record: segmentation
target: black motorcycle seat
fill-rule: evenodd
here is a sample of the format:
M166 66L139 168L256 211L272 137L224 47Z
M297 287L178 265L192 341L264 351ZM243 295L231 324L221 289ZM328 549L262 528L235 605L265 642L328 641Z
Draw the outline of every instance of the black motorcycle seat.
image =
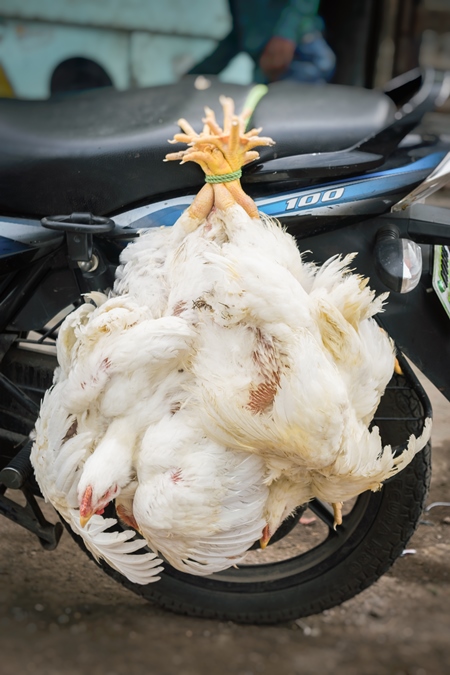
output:
M95 90L44 101L0 99L0 213L31 216L66 214L76 211L90 211L98 215L111 214L126 207L175 193L195 193L203 183L202 169L192 163L182 166L175 162L163 163L165 154L186 147L181 145L170 146L167 142L178 130L177 119L184 116L199 132L205 104L212 107L221 123L222 117L218 99L221 94L233 97L239 112L251 87L213 81L209 89L201 91L194 88L194 77L186 77L178 84L118 92L112 89ZM386 126L394 119L395 107L391 100L380 92L338 85L318 86L281 82L272 85L254 113L252 125L263 127L263 135L271 136L276 142L276 146L260 148L262 160L298 154L345 149Z

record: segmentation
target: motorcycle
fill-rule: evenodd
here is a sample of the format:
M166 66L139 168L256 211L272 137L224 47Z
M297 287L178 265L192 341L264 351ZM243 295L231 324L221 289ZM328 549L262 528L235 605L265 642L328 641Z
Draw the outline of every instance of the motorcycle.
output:
M64 526L48 522L41 509L38 489L29 460L32 432L43 393L52 384L58 328L68 312L83 302L83 293L110 289L123 247L148 228L172 225L202 185L201 171L190 163L182 168L162 162L177 118L200 119L203 108L223 93L232 97L240 109L249 87L213 82L208 90L198 90L192 77L178 84L128 92L94 91L46 101L0 101L0 397L0 514L35 534L45 549L56 548ZM450 287L449 283L450 211L420 202L450 179L450 148L438 137L415 130L425 113L444 101L450 90L450 76L442 73L412 71L388 84L384 92L332 85L319 87L282 82L273 84L254 112L253 123L278 142L273 148L262 148L260 159L245 168L241 183L263 212L278 219L295 237L306 257L320 264L333 255L357 252L354 269L366 277L377 292L391 291L386 311L377 318L397 345L399 363L372 422L379 427L384 444L390 443L401 453L409 434L419 435L432 412L430 402L408 360L412 361L450 400L450 344ZM345 601L376 581L402 552L420 520L430 478L430 445L426 446L405 470L386 482L381 491L364 493L347 505L342 524L335 531L331 506L317 499L297 509L283 523L263 552L256 542L245 563L205 578L185 574L166 564L159 583L137 586L100 561L104 571L129 589L163 607L185 614L256 623L275 622L317 613ZM312 537L299 522L307 507L315 516L320 531ZM25 507L13 500L7 489L24 493ZM106 515L115 516L112 504Z

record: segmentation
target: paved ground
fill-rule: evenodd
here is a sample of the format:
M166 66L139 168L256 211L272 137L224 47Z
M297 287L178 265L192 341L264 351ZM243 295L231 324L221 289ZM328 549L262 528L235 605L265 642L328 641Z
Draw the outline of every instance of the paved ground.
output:
M90 562L66 534L55 552L44 552L31 535L3 519L0 524L0 675L148 675L200 675L214 673L243 675L276 674L391 675L443 675L450 672L450 509L437 508L432 510L409 544L417 553L400 558L389 573L358 597L333 610L296 622L270 627L247 626L181 617L151 606L116 584ZM430 501L450 501L450 406L435 389L432 396L435 409L434 470Z

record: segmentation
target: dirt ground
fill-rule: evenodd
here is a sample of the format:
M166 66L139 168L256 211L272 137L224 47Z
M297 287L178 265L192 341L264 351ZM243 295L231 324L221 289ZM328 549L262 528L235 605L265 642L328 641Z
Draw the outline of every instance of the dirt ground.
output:
M178 616L146 603L109 578L89 560L66 533L56 551L45 552L32 535L4 519L0 520L0 675L173 675L206 675L211 673L241 675L277 674L390 675L443 675L450 672L450 508L436 507L427 514L408 547L416 551L397 560L391 571L365 592L339 607L305 619L274 626L248 626ZM432 487L428 502L450 501L450 404L433 388L431 392L435 413Z

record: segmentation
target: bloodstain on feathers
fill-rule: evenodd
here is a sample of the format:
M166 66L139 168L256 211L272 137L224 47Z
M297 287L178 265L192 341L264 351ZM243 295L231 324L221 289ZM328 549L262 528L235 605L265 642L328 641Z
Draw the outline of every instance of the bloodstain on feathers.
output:
M182 481L182 472L181 468L177 468L179 469L172 470L170 477L173 482L176 483Z
M255 414L263 412L272 404L279 386L280 380L280 369L277 360L277 351L272 337L262 335L261 329L256 329L256 346L252 355L253 361L257 367L262 380L259 384L250 386L250 400L246 407Z

